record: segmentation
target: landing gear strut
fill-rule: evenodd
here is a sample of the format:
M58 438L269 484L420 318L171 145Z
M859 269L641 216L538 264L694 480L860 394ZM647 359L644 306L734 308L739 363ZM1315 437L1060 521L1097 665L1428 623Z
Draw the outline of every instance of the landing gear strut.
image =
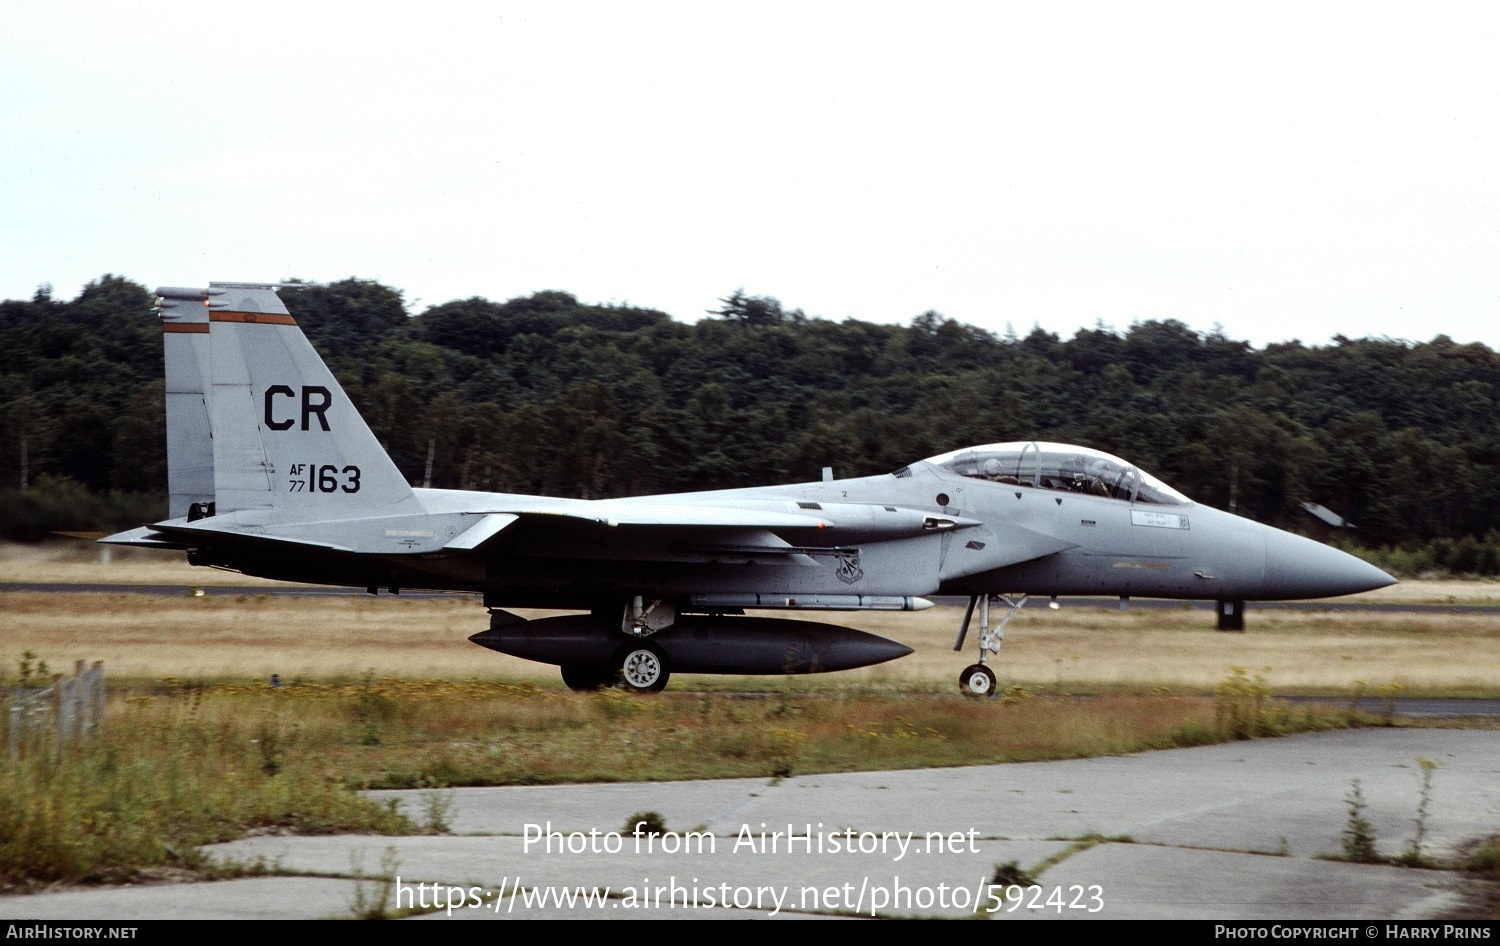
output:
M962 650L976 610L980 613L980 623L978 636L979 652L978 662L967 667L961 674L959 680L960 691L966 696L973 698L989 698L996 695L997 677L986 664L989 654L998 654L1003 640L1003 628L1027 602L1027 595L1014 600L1008 596L971 596L954 648L955 652ZM1002 604L1009 609L993 628L990 623L990 608L993 603Z
M620 630L631 638L617 648L612 661L612 679L622 689L633 692L652 693L661 691L667 684L670 673L669 660L663 648L647 639L650 635L674 625L677 617L676 607L665 601L636 596L626 603Z

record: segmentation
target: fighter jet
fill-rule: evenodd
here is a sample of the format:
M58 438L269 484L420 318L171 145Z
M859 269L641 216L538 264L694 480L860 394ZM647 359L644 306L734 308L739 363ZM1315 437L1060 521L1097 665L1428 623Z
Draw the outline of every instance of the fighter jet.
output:
M1196 503L1126 460L1087 447L1041 442L998 443L950 451L881 475L762 487L599 501L410 487L280 300L275 284L214 282L207 288L157 289L165 334L170 518L101 541L186 551L189 562L275 579L383 590L441 590L482 594L491 625L470 640L499 652L559 666L569 688L659 691L673 672L755 674L830 672L890 661L911 652L905 645L861 631L806 620L745 614L749 611L919 610L940 594L969 598L955 648L960 651L977 615L978 660L959 675L963 693L985 697L997 689L989 658L998 653L1005 624L1031 596L1097 595L1216 600L1233 619L1248 600L1322 598L1391 585L1392 577L1341 550ZM510 609L558 609L578 613L526 620Z

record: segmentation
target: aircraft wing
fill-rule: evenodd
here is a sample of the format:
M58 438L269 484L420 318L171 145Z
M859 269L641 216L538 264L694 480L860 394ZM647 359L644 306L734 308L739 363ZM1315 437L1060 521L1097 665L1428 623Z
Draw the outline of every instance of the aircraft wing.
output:
M443 546L448 551L477 550L513 524L524 521L523 530L546 538L532 546L532 552L546 556L554 543L548 539L561 535L563 547L575 544L568 539L582 529L589 537L590 556L648 557L648 550L671 547L675 558L711 558L725 553L762 561L769 556L802 565L815 565L803 550L777 535L774 529L811 530L826 528L827 523L814 517L777 512L682 505L611 503L607 508L573 509L534 509L516 513L486 512L478 521ZM666 542L640 542L640 533L656 534Z
M566 502L494 513L515 516L525 532L547 532L549 523L570 534L580 526L605 527L595 538L606 546L618 541L630 546L642 537L675 538L680 542L724 548L747 542L761 552L790 551L806 547L824 549L922 537L981 526L978 520L876 503L822 503L777 499L706 502L671 502L626 499Z
M235 513L196 520L176 519L107 537L109 543L163 547L279 542L361 553L408 554L476 551L521 523L523 532L534 538L556 535L560 543L588 534L594 547L589 557L607 557L615 546L625 558L639 550L641 538L686 544L699 551L749 550L757 554L796 555L805 547L825 548L919 536L980 525L977 521L882 505L850 503L822 504L775 500L729 504L661 502L646 500L551 500L529 497L506 497L520 502L469 511L282 523L258 521L253 512Z

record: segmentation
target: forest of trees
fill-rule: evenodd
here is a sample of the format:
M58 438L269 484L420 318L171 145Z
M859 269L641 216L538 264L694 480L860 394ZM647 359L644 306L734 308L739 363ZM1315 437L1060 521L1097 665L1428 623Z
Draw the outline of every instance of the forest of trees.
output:
M646 308L586 305L556 290L499 303L480 298L452 301L412 316L398 290L372 282L352 280L283 293L283 299L413 484L593 498L816 479L823 465L844 476L883 472L963 445L1033 439L1080 443L1122 455L1200 501L1272 524L1299 529L1304 501L1318 502L1357 525L1352 541L1368 549L1386 548L1382 562L1407 572L1426 568L1486 574L1500 573L1500 355L1483 345L1337 337L1331 345L1276 344L1261 350L1217 333L1202 335L1175 321L1142 321L1121 332L1101 326L1065 340L1039 329L1002 337L927 311L905 326L816 319L773 299L732 292L717 311L691 325ZM113 529L166 515L161 330L145 286L104 275L71 301L57 301L45 287L29 301L0 301L0 535L33 540L54 529Z

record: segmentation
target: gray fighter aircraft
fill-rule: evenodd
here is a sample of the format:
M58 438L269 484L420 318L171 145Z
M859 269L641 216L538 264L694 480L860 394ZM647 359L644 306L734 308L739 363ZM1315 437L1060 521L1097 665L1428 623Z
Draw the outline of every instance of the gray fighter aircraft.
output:
M482 594L491 626L470 639L496 651L560 666L565 683L578 690L615 684L638 691L661 690L671 672L759 674L827 672L904 657L909 647L871 634L812 621L745 615L745 611L915 610L930 607L929 595L963 595L970 600L954 650L961 650L977 613L978 660L959 676L962 692L982 697L997 689L988 658L998 652L1005 624L1030 596L1102 595L1216 600L1233 617L1247 600L1320 598L1379 588L1395 579L1349 554L1194 502L1128 462L1093 449L1052 443L1001 443L956 450L877 476L754 488L594 501L410 487L269 284L215 283L204 289L158 288L166 352L170 517L165 521L108 537L104 542L187 551L189 562L275 579L379 589L436 589ZM579 613L525 621L504 608L572 610Z

